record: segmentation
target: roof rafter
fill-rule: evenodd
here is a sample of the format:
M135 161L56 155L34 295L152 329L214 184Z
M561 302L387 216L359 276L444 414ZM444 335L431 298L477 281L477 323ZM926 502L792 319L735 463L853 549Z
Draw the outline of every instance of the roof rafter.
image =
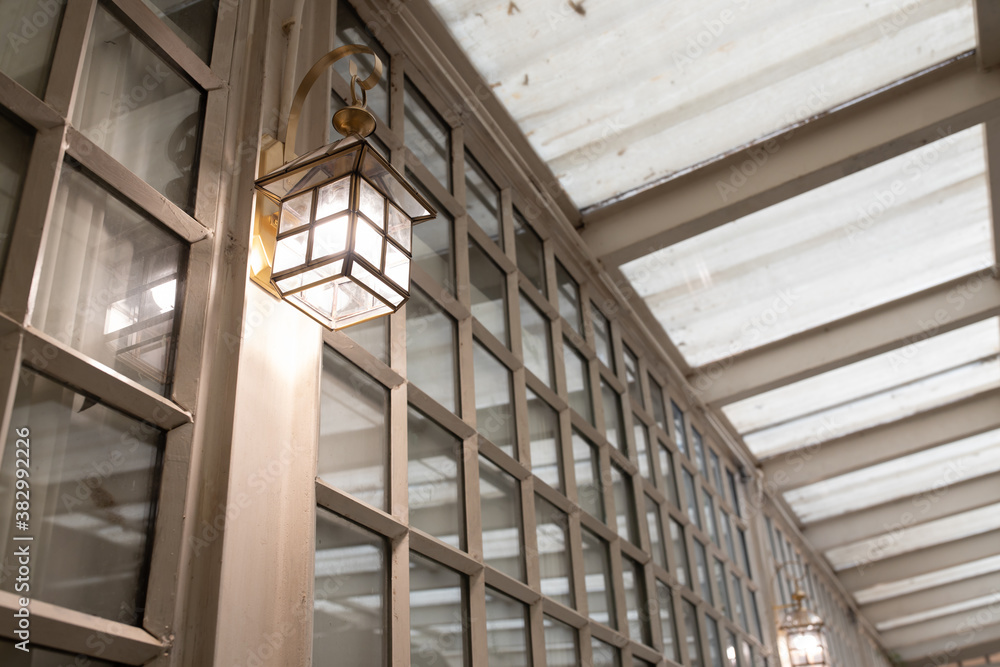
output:
M929 337L947 332L1000 313L1000 286L995 267L962 277L911 296L876 307L794 336L703 367L689 377L691 385L703 401L712 405L724 405L888 351L921 341Z
M1000 502L1000 484L995 473L969 479L950 486L939 486L884 504L852 512L810 524L804 529L803 534L817 550L824 551L883 534L897 525L912 526Z
M1000 428L1000 389L993 389L893 422L824 442L815 447L788 452L765 461L762 465L768 487L778 493L800 487L944 444L957 441L990 430Z
M616 266L722 225L786 199L1000 115L1000 71L979 71L973 57L964 57L893 86L769 140L639 194L585 214L581 234L588 247L609 266ZM721 190L746 161L753 161L753 173L736 187Z

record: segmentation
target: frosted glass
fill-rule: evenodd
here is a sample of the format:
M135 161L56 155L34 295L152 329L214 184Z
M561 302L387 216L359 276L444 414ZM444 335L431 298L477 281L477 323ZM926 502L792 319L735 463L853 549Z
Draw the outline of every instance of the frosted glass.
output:
M953 0L905 5L893 0L845 0L836 4L770 0L734 3L730 0L686 0L668 3L645 0L580 4L517 3L518 11L510 12L507 3L471 3L461 0L431 0L448 27L528 139L578 206L585 207L655 182L976 47L971 0Z
M620 268L691 366L700 366L901 298L994 264L982 126L973 127L625 264Z
M456 548L465 549L462 449L462 444L460 440L411 406L408 411L407 475L409 518L410 525L431 535Z

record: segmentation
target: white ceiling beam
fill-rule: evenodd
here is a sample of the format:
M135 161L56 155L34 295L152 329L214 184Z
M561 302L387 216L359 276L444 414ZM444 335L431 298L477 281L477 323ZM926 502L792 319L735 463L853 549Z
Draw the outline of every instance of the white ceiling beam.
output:
M864 567L858 567L838 572L838 576L845 587L852 592L935 572L944 569L995 556L1000 552L1000 530L993 531L903 554L871 563Z
M804 536L817 550L822 552L888 533L900 526L910 527L1000 502L1000 479L995 473L970 479L950 486L943 486L877 506L868 508L810 524L803 531ZM942 472L942 480L946 479L947 472Z
M950 583L940 586L884 600L860 607L862 612L872 623L877 624L887 622L914 614L930 611L979 597L990 591L1000 591L1000 571L986 574Z
M982 69L987 69L1000 65L1000 3L995 0L975 0L975 13L977 44L976 56L978 65Z
M786 453L764 461L762 466L769 491L783 492L958 440L1000 427L1000 390L994 389L893 422L824 442L820 446Z
M988 628L996 628L1000 632L1000 623L996 623L996 607L1000 600L1000 596L994 593L995 600L978 607L895 629L883 631L881 637L885 646L898 652L905 660L921 656L906 653L906 647L915 647L931 640L941 638L956 643L960 649L962 643L970 645L982 643L983 639L976 635ZM984 621L977 621L977 617L987 619ZM989 593L983 590L982 594Z
M965 57L881 91L752 148L716 161L644 192L584 214L581 234L588 247L608 266L616 266L727 223L761 209L1000 115L1000 71L979 71L974 58ZM740 166L747 164L751 176L738 178Z
M914 295L870 309L817 328L709 365L689 377L691 386L703 401L712 405L724 405L888 351L921 341L930 336L944 333L1000 313L1000 281L994 268L973 273Z

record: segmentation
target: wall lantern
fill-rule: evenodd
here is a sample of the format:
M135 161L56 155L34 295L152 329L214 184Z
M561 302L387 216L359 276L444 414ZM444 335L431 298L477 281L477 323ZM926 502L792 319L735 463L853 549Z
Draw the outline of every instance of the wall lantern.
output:
M349 45L333 50L318 61L305 76L292 100L284 149L285 164L255 181L256 190L276 206L278 212L261 216L257 221L254 243L258 260L251 273L252 279L331 329L338 329L396 311L409 297L412 225L434 217L436 211L366 140L376 128L375 117L367 109L366 92L378 83L383 65L376 55L365 46ZM374 57L373 73L365 80L359 79L354 61L350 63L352 104L333 115L332 125L344 138L296 158L293 152L300 113L308 91L326 68L341 58L362 52Z
M778 643L783 663L788 667L829 667L828 654L823 628L824 622L820 617L805 606L806 595L798 585L792 596L793 604L786 606L787 610L778 628Z

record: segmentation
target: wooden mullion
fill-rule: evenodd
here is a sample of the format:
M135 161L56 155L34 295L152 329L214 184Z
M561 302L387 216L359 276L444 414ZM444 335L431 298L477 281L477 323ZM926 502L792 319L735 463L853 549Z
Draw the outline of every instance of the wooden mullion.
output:
M79 0L75 2L67 2L62 19L48 79L45 95L45 102L68 119L72 114L93 20L98 0Z

